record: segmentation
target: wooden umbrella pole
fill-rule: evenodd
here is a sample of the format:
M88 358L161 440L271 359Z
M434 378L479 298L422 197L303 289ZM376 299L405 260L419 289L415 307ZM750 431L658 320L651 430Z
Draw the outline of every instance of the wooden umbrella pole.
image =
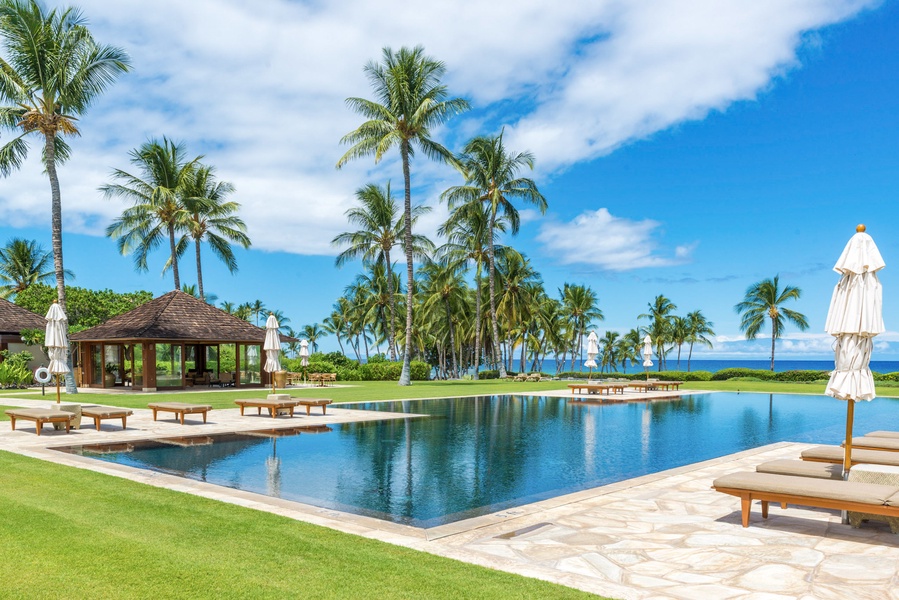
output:
M56 390L57 404L61 403L60 402L60 389L59 374L56 374Z
M852 432L853 428L854 410L855 401L850 399L851 400L847 400L847 420L844 459L843 470L844 478L847 476L851 468Z

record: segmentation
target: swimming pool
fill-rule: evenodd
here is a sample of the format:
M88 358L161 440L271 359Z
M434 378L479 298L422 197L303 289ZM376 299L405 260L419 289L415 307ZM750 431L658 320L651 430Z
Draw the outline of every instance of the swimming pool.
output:
M70 447L66 451L130 466L160 471L220 485L421 527L432 527L568 493L681 466L780 441L838 444L845 433L845 402L822 396L719 393L687 396L663 402L588 404L563 398L500 396L354 404L354 408L429 415L422 417L345 424L284 432L268 431L135 442L120 448ZM856 432L899 427L899 400L879 399L856 408Z

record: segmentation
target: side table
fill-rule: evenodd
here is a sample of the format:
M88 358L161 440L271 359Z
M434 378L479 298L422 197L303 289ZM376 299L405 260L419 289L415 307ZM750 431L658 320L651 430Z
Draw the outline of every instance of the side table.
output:
M885 465L865 464L856 464L849 472L848 480L864 483L872 483L886 485L899 485L899 467ZM849 511L848 518L851 526L858 529L863 521L878 521L888 523L893 534L899 533L899 518Z

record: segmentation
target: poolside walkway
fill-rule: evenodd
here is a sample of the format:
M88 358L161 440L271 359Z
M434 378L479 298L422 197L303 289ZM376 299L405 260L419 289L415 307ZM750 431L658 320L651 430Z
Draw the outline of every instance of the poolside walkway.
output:
M218 432L331 424L408 415L330 408L327 415L302 415L294 418L240 417L237 409L213 409L205 426L200 418L181 427L172 418L154 422L149 410L135 410L124 433L115 421L105 421L100 434L91 427L67 434L46 428L43 436L36 436L31 422L12 433L8 422L0 422L0 448L52 461L229 502L480 565L542 579L619 599L749 599L756 600L838 598L899 600L899 538L883 523L867 523L860 530L841 524L837 511L772 506L769 518L763 521L756 505L749 528L741 528L739 499L710 490L714 477L738 470L752 470L760 461L798 457L805 444L781 443L426 530L301 504L49 450L54 446L85 443L110 443L161 436L213 434ZM2 399L3 404L47 407L47 401Z

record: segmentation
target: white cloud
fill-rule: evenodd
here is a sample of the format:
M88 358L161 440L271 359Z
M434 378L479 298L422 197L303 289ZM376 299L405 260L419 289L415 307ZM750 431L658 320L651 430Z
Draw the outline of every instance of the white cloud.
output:
M659 245L657 240L660 223L649 219L635 221L613 216L605 207L593 211L584 212L565 224L551 220L541 225L537 238L545 247L548 252L558 257L562 264L588 264L612 271L622 271L648 267L669 266L685 262L690 259L691 246L679 246L671 256L661 256L657 250Z
M381 48L424 43L429 54L447 62L447 83L453 94L468 97L477 109L436 134L453 146L469 137L506 123L508 147L535 151L542 175L606 153L622 144L754 96L796 63L803 33L846 19L874 2L863 0L660 0L652 2L585 0L557 3L534 0L512 2L438 1L410 7L396 0L375 2L301 3L276 0L254 4L237 0L160 0L151 4L89 0L80 3L98 40L124 47L132 57L135 71L121 79L80 122L84 137L73 140L74 159L60 170L66 229L99 235L122 206L102 200L97 188L107 181L111 168L128 168L127 152L151 137L171 136L218 167L219 177L234 183L255 248L307 254L331 254L330 239L345 227L343 212L351 205L354 190L365 182L392 179L395 189L402 189L401 173L394 155L378 166L363 160L338 171L333 167L344 150L337 141L360 122L344 105L345 97L370 95L361 66L379 57ZM29 167L3 181L0 191L0 220L13 227L34 223L35 214L47 219L47 184L37 163L39 147L34 143ZM626 240L648 241L657 224L617 222L619 240L592 248L611 257L598 264L610 269L681 263L689 258L691 246L679 247L670 258L626 246ZM457 174L417 157L413 166L414 201L437 202L438 184L457 183ZM558 247L565 224L543 231Z

